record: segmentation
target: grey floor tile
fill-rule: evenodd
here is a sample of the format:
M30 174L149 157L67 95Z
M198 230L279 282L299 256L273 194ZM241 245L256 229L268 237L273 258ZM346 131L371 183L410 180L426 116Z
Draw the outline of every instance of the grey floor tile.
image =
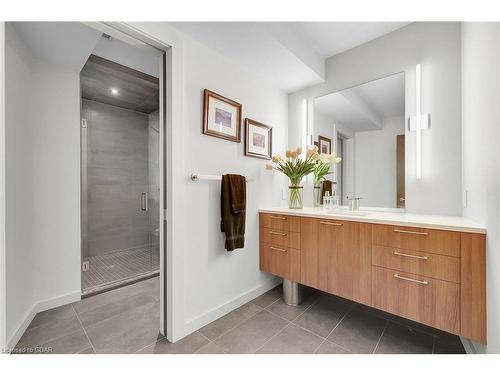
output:
M282 297L282 286L280 283L280 285L274 288L263 294L251 301L252 302L257 305L263 308L267 307Z
M340 321L348 311L350 309L349 305L345 304L333 299L320 297L318 301L316 302L293 322L298 325L323 337L327 337L333 329Z
M209 343L208 339L198 332L195 332L174 343L172 343L165 339L160 340L153 344L148 346L136 353L141 354L191 354L203 347L205 345Z
M315 293L304 297L303 302L298 306L290 306L286 304L282 298L281 298L266 308L266 309L279 316L290 321L294 320L306 310L309 306L315 302L319 295Z
M204 336L211 340L213 340L219 337L231 329L240 324L262 310L262 308L251 302L245 304L229 313L213 322L205 326L199 330Z
M78 354L95 354L95 352L91 346L90 348L88 348L82 351L77 353Z
M29 329L48 323L55 321L53 320L68 318L75 316L75 311L70 304L58 307L52 309L37 313L33 320L30 324L28 328Z
M17 348L30 347L35 347L48 342L82 329L80 323L75 315L65 318L52 320L46 323L27 330L23 335L16 346Z
M155 300L152 296L145 294L136 294L138 295L133 295L128 298L124 298L98 307L94 309L78 313L78 315L84 327L91 325L121 313L132 310L138 307L155 302Z
M52 350L48 353L59 354L73 354L82 352L89 349L93 351L92 347L82 328L80 330L54 340L48 342L41 345L42 346L50 348Z
M214 342L229 353L252 353L258 349L270 338L276 334L289 323L285 320L280 318L266 311L261 311L256 315L219 338Z
M295 325L291 324L278 334L272 338L257 351L258 354L311 354L320 346L324 339L299 327Z
M120 300L122 300L138 294L151 296L157 300L159 300L159 277L155 277L150 279L113 290L90 297L82 299L82 300L73 304L75 309L78 314L98 308Z
M345 348L354 353L359 354L372 353L383 331L387 321L381 318L353 308L328 337L329 340Z
M159 303L156 302L145 305L124 313L112 317L95 324L86 327L87 333L97 353L133 353L142 348L157 341L161 336L159 333L160 316Z
M195 354L228 354L228 352L213 342L209 342L209 343L205 345L196 351Z
M387 327L383 334L376 351L377 354L431 354L432 352L434 338L431 336L416 330L412 330L411 328L391 322L390 321Z
M325 340L315 352L317 354L354 354L349 351L343 348L338 345L331 342L332 341Z

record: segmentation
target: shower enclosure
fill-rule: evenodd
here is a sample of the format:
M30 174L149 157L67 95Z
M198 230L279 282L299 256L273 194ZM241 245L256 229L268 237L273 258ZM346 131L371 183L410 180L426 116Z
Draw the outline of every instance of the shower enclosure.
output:
M84 296L157 274L159 270L159 193L160 189L159 170L158 79L107 60L92 55L81 73L82 98L81 105L82 121L81 125L82 231L82 289Z

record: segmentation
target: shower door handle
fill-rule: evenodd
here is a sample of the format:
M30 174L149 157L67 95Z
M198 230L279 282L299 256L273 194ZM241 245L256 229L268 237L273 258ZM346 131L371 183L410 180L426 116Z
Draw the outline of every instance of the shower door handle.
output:
M141 210L143 211L147 211L149 210L148 193L146 192L142 192L141 195L141 199L140 197L141 203Z

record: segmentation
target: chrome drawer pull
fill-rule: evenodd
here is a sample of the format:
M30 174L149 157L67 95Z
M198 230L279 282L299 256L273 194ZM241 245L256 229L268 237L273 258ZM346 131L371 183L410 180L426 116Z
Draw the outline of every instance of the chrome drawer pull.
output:
M269 233L273 235L287 236L287 233L283 233L271 231Z
M343 225L342 223L328 222L321 221L320 224L329 225L337 226L341 226Z
M409 231L405 230L395 229L392 231L400 233L409 234L422 235L427 236L428 234L429 233L425 232Z
M288 250L284 249L273 247L271 245L270 249L282 252L286 252Z
M420 256L408 254L397 252L399 251L394 251L394 253L392 254L405 257L420 259L423 260L427 260L428 258L428 256Z
M270 216L271 219L275 219L286 220L287 218L288 217L274 216Z
M428 283L428 281L424 280L423 281L415 279L404 277L397 274L394 274L394 278L396 278L404 280L421 284L427 285Z

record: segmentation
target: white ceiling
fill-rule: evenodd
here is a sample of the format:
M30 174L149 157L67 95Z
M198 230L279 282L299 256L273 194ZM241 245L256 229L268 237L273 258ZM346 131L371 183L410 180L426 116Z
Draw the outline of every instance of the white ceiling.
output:
M264 23L220 22L183 22L181 23L170 23L173 27L201 43L243 66L277 86L288 92L295 90L307 85L321 82L324 77L324 68L322 59L318 56L320 71L315 71L314 64L306 64L288 46L286 42L280 40L287 38L287 34L283 35L276 28ZM314 55L314 51L308 49L305 56ZM303 47L298 45L297 49Z
M327 58L345 51L360 45L396 30L409 24L409 22L294 22L289 24L291 28L295 29L298 35L302 37L304 41L322 57Z
M29 48L34 58L42 61L51 66L55 66L60 70L80 72L90 55L94 54L101 57L153 76L158 77L160 66L160 53L151 47L140 44L131 45L113 37L109 39L103 38L101 32L79 22L17 22L13 24L17 32Z
M335 93L329 94L315 99L314 104L315 110L332 119L332 123L336 123L343 128L349 129L353 132L375 130L383 128L383 118L404 116L405 96L405 90L404 73L399 73L352 88Z
M409 24L405 22L251 22L175 22L169 24L178 30L219 53L263 77L286 92L292 92L308 86L323 82L325 78L325 59L333 55L355 47Z
M251 71L286 92L292 92L308 86L320 83L325 80L325 59L332 55L357 46L381 36L407 24L398 22L248 22L184 22L169 24L173 27ZM115 40L103 41L100 32L79 22L22 22L14 24L16 29L32 51L35 57L61 68L80 71L91 52L100 56L152 75L156 69L151 58L154 54L136 50L131 53L135 46L124 49L122 43ZM147 63L140 56L145 56Z
M13 24L15 29L32 53L33 57L42 61L51 66L55 66L59 69L78 72L82 69L90 54L101 37L101 33L78 22L16 22Z

